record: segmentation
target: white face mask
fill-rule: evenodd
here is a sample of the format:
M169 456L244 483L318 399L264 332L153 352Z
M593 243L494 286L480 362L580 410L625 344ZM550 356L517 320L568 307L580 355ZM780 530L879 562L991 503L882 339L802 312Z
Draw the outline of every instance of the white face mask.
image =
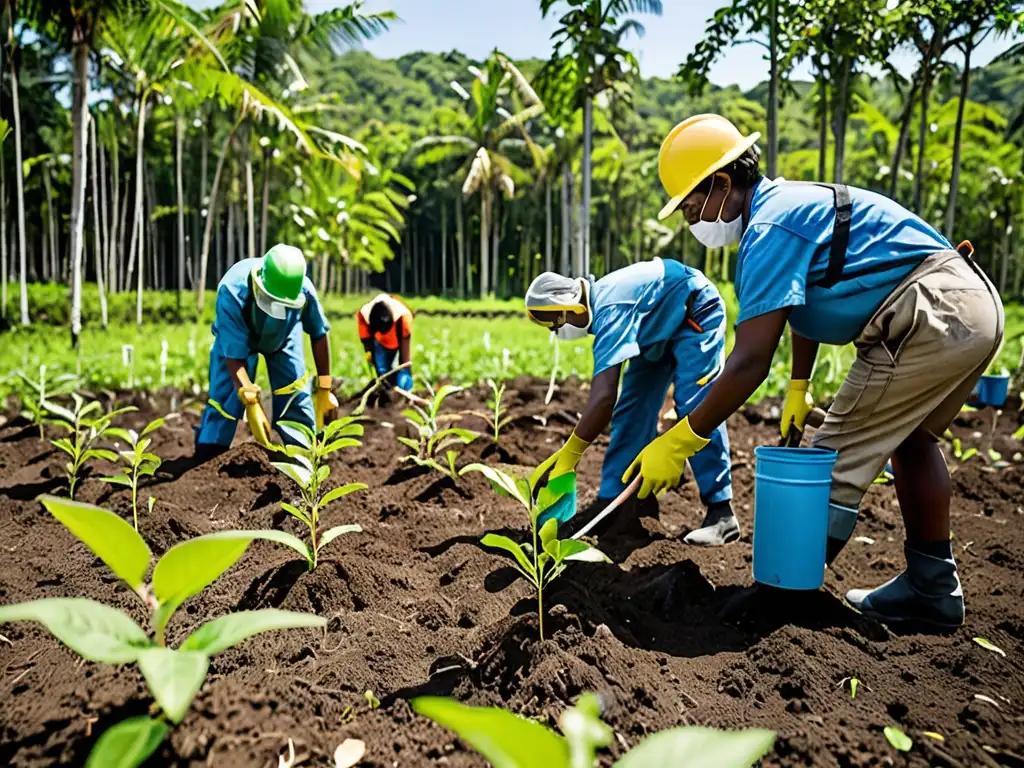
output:
M690 226L690 231L697 240L707 248L719 248L736 244L740 242L743 232L742 215L733 220L727 222L721 220L722 210L719 211L718 219L710 222L703 220L704 209L702 206L700 221ZM705 208L710 197L710 193L705 200L704 206ZM722 209L724 209L725 199L723 199Z
M286 319L287 315L287 307L275 301L258 289L254 289L255 298L258 308L270 317L280 320Z
M556 337L562 341L572 341L585 338L589 332L589 322L587 327L582 328L568 323L565 323L555 331Z

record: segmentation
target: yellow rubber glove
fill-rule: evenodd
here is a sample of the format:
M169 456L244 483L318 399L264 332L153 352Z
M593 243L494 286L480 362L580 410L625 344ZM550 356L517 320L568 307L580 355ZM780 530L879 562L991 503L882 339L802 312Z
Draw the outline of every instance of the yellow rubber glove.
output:
M260 401L260 388L251 382L242 385L238 391L238 396L245 408L249 429L256 442L263 447L269 448L271 444L270 436L271 432L271 426Z
M375 364L373 358L373 353L370 351L365 351L364 357L371 375L371 378L376 379L379 375L376 369Z
M313 402L315 414L317 432L322 431L325 425L333 420L339 406L338 400L332 392L333 378L329 375L318 376L317 385L313 393Z
M641 500L653 492L657 496L680 483L687 459L710 443L710 440L695 434L686 417L668 431L658 437L642 450L623 475L622 481L628 484L632 476L638 468L643 479L638 496Z
M793 379L790 384L781 415L780 430L781 436L785 441L789 438L791 427L795 427L799 434L803 433L808 416L814 408L814 402L809 390L809 380Z
M529 480L531 488L536 488L543 478L545 473L550 469L547 481L574 471L580 459L590 443L580 438L573 432L563 446L551 456L539 465L530 476Z

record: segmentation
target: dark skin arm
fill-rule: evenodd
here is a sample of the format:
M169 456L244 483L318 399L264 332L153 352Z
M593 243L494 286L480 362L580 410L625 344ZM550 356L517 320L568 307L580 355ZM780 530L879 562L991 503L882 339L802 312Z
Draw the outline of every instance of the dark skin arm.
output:
M395 323L399 326L396 330L399 340L399 364L403 365L411 361L411 336L403 335L402 320L400 319Z
M745 321L737 327L735 347L727 360L722 373L714 383L701 403L692 412L689 417L690 426L697 435L707 436L745 403L769 373L773 356L783 332L790 310L785 308Z
M247 362L239 359L227 358L226 363L232 383L236 393L242 385L242 380L240 379L239 370L245 375L245 379L248 384L248 376L245 367Z
M314 360L318 376L329 376L331 372L329 335L327 333L319 339L312 341L311 344Z
M576 436L589 443L596 439L611 421L617 398L618 385L621 369L621 364L605 370L593 378L587 404L575 429Z
M791 329L792 349L792 356L791 379L798 380L810 380L819 346L818 342L812 341L801 336Z

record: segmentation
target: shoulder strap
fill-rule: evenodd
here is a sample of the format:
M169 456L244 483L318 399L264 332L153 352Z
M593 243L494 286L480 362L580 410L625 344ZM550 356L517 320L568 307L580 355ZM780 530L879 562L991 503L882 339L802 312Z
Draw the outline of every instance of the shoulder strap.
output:
M833 195L835 219L830 247L829 260L824 277L813 284L829 289L842 279L849 242L852 211L852 201L847 185L822 182L807 182L795 181L786 183L801 184L808 184L831 190Z

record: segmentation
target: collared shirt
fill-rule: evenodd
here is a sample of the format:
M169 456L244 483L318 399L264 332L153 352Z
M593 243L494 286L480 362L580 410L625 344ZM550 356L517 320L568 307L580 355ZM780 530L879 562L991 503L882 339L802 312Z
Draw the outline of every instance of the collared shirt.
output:
M399 348L399 336L406 338L411 337L412 321L412 311L396 297L385 294L381 294L362 306L357 313L358 334L361 340L369 340L371 337L385 349L394 350ZM389 308L394 321L392 327L383 333L372 333L369 324L371 310L378 303L385 303Z
M593 319L590 330L593 335L594 375L640 355L653 361L660 358L669 342L683 333L699 334L687 324L687 304L692 293L697 293L691 305L695 322L699 324L721 300L713 284L700 272L675 261L655 258L650 261L637 263L615 271L590 285L590 305ZM690 361L696 371L703 373L709 362L702 359Z
M225 356L232 359L245 359L253 352L273 354L282 348L295 327L299 324L314 342L326 335L331 330L314 287L308 277L303 280L303 291L306 301L302 309L288 308L284 319L273 318L259 310L252 295L251 273L260 263L260 259L245 259L233 265L225 274L218 286L215 319L213 325L213 331Z
M823 343L844 344L853 341L891 291L930 254L952 249L952 245L930 225L886 196L849 186L852 205L849 242L842 279L830 288L813 285L823 277L828 267L835 214L834 195L829 188L762 178L756 186L751 203L749 221L740 243L735 284L740 307L737 323L786 307L793 307L788 323L800 336Z

